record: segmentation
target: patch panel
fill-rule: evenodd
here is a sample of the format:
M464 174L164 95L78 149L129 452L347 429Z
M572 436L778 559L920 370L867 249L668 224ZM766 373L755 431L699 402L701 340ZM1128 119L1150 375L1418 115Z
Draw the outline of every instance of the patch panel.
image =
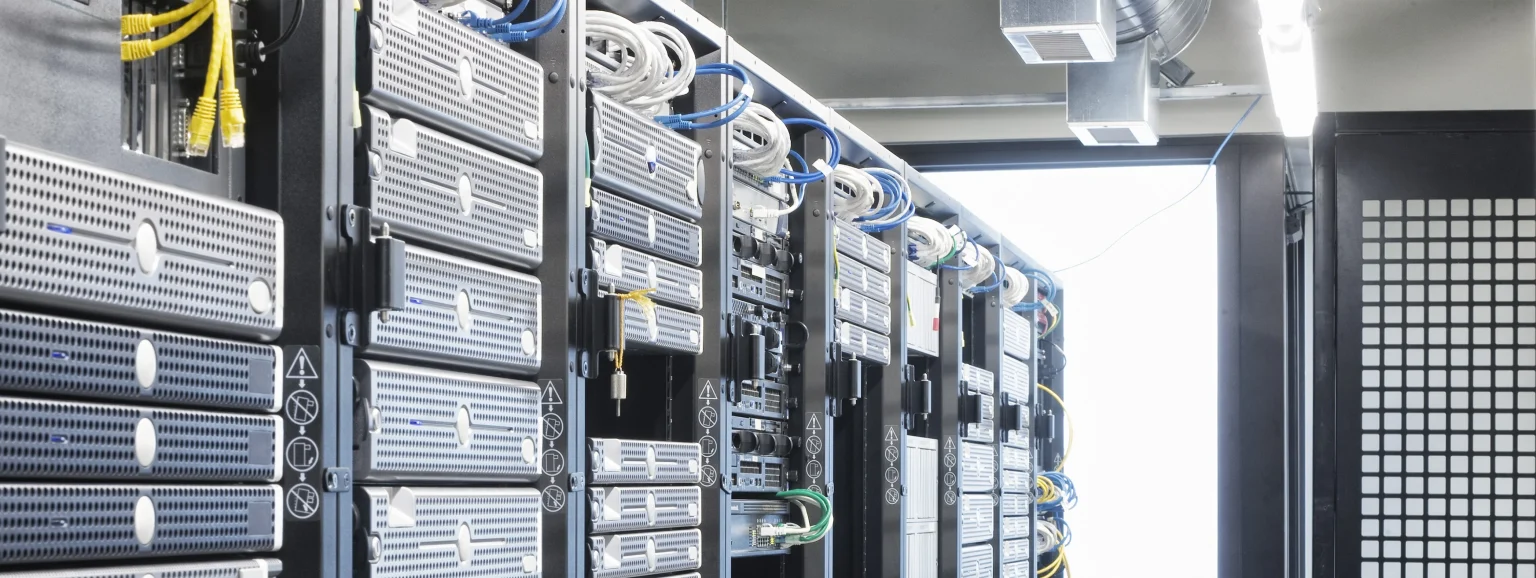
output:
M532 268L542 261L543 176L532 168L404 118L396 118L376 107L364 106L364 147L359 147L356 182L361 202L371 209L373 218L388 224L392 233L406 239L517 267Z
M595 487L589 489L589 530L593 533L606 533L692 527L699 525L701 491L698 486L620 486L616 487Z
M357 546L367 564L359 568L359 575L375 578L414 578L426 575L451 575L540 576L542 566L542 522L539 492L533 489L497 488L364 487L355 490L361 544Z
M766 525L781 525L787 523L800 523L791 513L790 501L780 500L734 499L730 503L730 517L729 532L730 556L734 558L789 554L789 547L784 544L781 537L760 536L758 529Z
M357 26L357 88L365 102L408 115L522 161L531 162L543 154L544 75L540 64L412 0L368 0L361 2L363 25Z
M600 94L592 93L591 124L593 139L591 164L592 180L595 185L651 207L690 220L698 220L702 215L696 176L702 159L702 148L690 139Z
M697 484L700 480L700 446L695 443L684 443L604 438L588 438L590 483L595 485L672 483Z
M120 402L135 402L216 409L275 412L283 396L281 347L253 344L132 327L90 322L9 310L0 310L0 390L22 393L92 398Z
M353 375L357 388L357 449L354 454L357 479L376 482L441 481L528 482L540 475L540 389L528 382L368 360L356 362Z

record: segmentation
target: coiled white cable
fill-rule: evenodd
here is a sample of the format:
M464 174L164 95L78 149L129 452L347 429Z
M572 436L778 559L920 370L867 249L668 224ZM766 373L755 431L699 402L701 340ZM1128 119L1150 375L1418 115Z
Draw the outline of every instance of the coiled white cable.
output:
M732 159L735 166L761 178L765 178L778 174L781 168L785 167L790 149L790 135L786 125L767 107L757 102L752 102L744 113L731 123L732 133L739 133L738 138L733 138Z
M1057 547L1060 543L1060 533L1054 523L1049 520L1042 519L1037 521L1034 538L1035 552L1048 552Z
M990 286L996 283L995 279L999 276L997 261L988 250L973 242L966 242L966 246L962 248L962 261L970 267L959 271L959 278L962 290L969 291L979 286Z
M885 203L878 203L863 216L869 219L860 222L860 226L877 228L898 223L909 217L908 211L911 209L910 186L903 174L884 168L875 167L862 170L872 176L876 174L883 174L892 178L901 187L896 191L884 191L883 187L879 188L882 200L887 196L894 194L900 203L882 216L877 218L869 218L870 216L879 212L879 207Z
M1010 308L1022 302L1029 296L1030 280L1020 271L1009 266L1005 272L1001 295L1005 307Z
M621 16L609 12L589 11L586 15L586 35L589 43L596 42L599 51L614 57L620 67L612 71L601 65L589 65L588 75L592 89L644 114L653 115L663 113L668 101L687 92L694 75L694 54L690 45L680 31L669 25L656 22L633 23Z
M833 201L834 215L842 220L849 221L874 213L874 208L883 204L883 192L878 181L866 171L847 165L839 164L833 171L832 180L834 187Z
M957 231L952 231L936 221L930 219L914 216L907 223L907 233L912 249L911 260L923 268L931 268L941 263L956 252L958 240L964 238L963 234Z

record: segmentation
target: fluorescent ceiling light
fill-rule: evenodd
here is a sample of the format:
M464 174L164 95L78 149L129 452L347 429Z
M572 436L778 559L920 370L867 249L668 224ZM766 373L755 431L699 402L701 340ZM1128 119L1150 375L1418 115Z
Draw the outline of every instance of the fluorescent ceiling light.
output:
M1316 79L1312 36L1305 23L1299 20L1286 24L1265 24L1260 33L1268 73L1271 98L1284 134L1290 137L1311 136L1317 112Z
M1258 0L1263 25L1267 27L1275 25L1295 24L1304 22L1305 6L1305 0Z

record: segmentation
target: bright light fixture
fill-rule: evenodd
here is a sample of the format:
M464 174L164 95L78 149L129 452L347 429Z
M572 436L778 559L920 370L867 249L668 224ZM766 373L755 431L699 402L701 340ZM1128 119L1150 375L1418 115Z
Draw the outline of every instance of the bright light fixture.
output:
M1266 27L1276 25L1303 23L1305 11L1304 0L1258 0L1262 22Z
M1300 18L1288 23L1272 23L1267 20L1260 32L1269 80L1270 91L1273 105L1285 136L1292 137L1311 136L1318 109L1313 43L1310 30ZM1270 2L1261 2L1262 7Z

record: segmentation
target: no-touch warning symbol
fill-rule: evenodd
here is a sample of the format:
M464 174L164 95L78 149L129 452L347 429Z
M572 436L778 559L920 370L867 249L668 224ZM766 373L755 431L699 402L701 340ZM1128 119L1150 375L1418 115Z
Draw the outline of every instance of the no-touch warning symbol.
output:
M558 512L564 508L566 501L566 492L557 486L548 486L542 491L541 504L544 509L549 512Z
M698 421L701 427L705 429L711 429L715 427L719 419L718 411L712 406L707 406L699 410L698 417Z
M308 425L315 420L319 412L319 401L309 390L294 390L285 401L284 412L295 425Z
M559 438L564 432L564 423L558 414L551 413L547 413L542 416L541 422L542 422L541 428L542 436L547 440L554 440Z
M308 355L304 350L300 349L288 368L285 377L289 379L314 379L318 378L318 374Z
M285 500L289 513L296 518L305 519L312 517L318 510L320 502L320 496L314 487L306 483L301 483L294 486L287 492Z
M701 484L706 487L715 485L718 474L714 467L710 465L705 465L700 468L701 480Z
M894 488L888 488L885 493L885 499L888 504L894 505L898 503L900 498L900 494L898 490Z

